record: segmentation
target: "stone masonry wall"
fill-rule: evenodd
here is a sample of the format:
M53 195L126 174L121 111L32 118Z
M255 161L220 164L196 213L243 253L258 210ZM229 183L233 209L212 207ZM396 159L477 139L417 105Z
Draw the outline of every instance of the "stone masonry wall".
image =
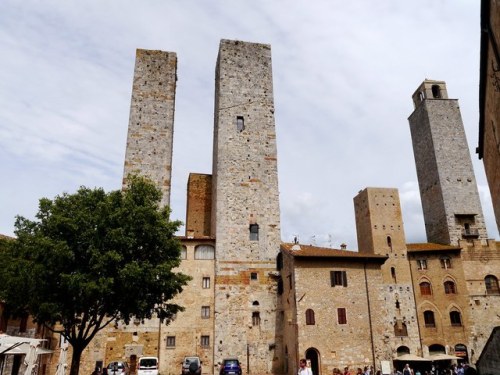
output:
M213 176L214 202L212 206L214 220L212 229L217 239L215 307L215 358L216 362L228 356L238 356L243 365L243 370L261 374L271 373L281 365L275 354L277 332L276 321L276 280L268 273L275 269L275 260L280 244L280 220L275 126L270 45L221 40L216 71L216 83ZM247 353L251 353L252 363L247 362ZM259 324L251 317L259 315ZM250 237L250 227L257 231ZM252 272L256 278L252 280Z
M176 80L177 57L175 53L168 52L138 49L136 53L136 61L134 75L124 170L124 176L123 185L126 186L128 174L138 174L150 178L162 192L161 206L169 205L170 197L172 153Z
M500 79L499 62L495 55L493 45L493 37L499 44L500 38L500 1L496 0L490 0L490 21L492 34L488 46L488 57L485 88L486 87L484 119L484 153L483 158L484 166L487 177L492 199L497 226L500 233L500 104Z

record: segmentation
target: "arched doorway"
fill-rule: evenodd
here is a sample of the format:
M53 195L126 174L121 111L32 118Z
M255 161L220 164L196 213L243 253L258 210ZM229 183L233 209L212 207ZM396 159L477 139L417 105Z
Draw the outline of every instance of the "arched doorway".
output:
M307 348L305 355L306 359L310 361L311 365L311 368L314 375L321 375L320 369L319 356L317 349L313 348L309 348L308 350Z

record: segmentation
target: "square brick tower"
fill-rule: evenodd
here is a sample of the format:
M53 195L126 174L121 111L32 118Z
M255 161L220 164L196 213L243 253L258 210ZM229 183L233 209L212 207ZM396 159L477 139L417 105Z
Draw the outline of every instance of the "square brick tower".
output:
M427 238L428 242L457 245L460 239L487 239L487 233L468 146L461 117L458 100L448 98L445 82L441 81L425 80L413 95L414 111L409 118L416 167L423 209Z
M126 151L124 168L123 185L126 186L128 174L138 174L150 178L162 192L161 207L169 205L170 199L172 155L174 117L176 82L177 57L175 53L156 50L137 49L133 83Z
M239 358L242 363L244 373L264 374L279 371L282 365L276 354L280 347L276 316L277 298L276 258L280 245L280 221L277 161L271 58L271 50L269 45L227 40L221 40L216 71L213 177L212 231L216 238L215 329L214 355L216 363L229 356Z
M387 343L391 350L391 354L396 352L401 345L408 347L411 353L422 355L422 353L411 273L408 258L405 234L398 190L394 188L379 188L369 187L359 192L354 201L358 247L360 253L385 255L389 258L381 267L384 286L383 291L387 318L385 330L387 339Z

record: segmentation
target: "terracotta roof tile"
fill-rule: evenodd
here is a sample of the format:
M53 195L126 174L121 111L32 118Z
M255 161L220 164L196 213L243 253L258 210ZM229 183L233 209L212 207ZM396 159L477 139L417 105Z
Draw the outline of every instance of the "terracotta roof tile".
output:
M462 249L458 246L446 245L431 243L410 243L412 244L407 244L407 251L410 252L416 252L437 251L459 251Z
M387 257L387 256L375 254L363 254L356 251L343 250L337 249L318 247L310 245L297 244L287 243L281 243L280 249L296 257L331 258L344 258L365 260L384 261ZM293 248L298 247L297 250Z

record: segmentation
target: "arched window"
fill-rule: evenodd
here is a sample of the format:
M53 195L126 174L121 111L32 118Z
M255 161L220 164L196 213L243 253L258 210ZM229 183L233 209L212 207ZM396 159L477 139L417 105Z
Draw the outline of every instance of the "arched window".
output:
M461 316L460 312L456 311L451 311L450 314L450 321L452 326L462 326Z
M215 250L213 246L209 245L197 245L195 249L195 259L201 259L205 260L210 259L214 259Z
M420 286L420 291L421 295L432 295L432 293L431 284L428 282L422 282L418 285Z
M500 292L498 280L495 276L491 275L489 275L485 277L484 282L485 280L486 293L489 294L499 294Z
M397 356L400 356L406 354L410 354L410 350L409 347L405 346L401 346L397 348Z
M186 246L182 246L181 249L180 255L180 259L184 260L187 259L187 250Z
M306 312L306 325L315 325L315 315L314 310L310 309L307 309Z
M395 284L396 282L397 284L396 273L395 267L391 267L391 274L392 280Z
M432 85L432 89L431 87L433 98L441 98L441 94L439 85Z
M258 301L256 300L254 301L253 301L252 305L255 306L259 306L260 305Z
M425 312L424 310L424 317L425 327L435 327L435 323L434 312L430 310L426 310Z
M456 294L456 287L454 282L452 281L445 281L444 284L444 289L446 294Z

